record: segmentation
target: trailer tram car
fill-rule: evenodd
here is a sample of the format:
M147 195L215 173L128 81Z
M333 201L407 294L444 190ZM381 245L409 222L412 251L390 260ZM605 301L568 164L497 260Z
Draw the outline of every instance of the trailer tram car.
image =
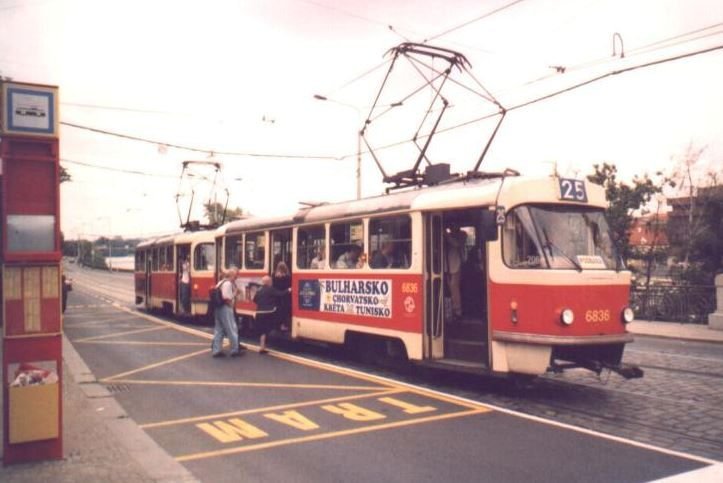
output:
M147 310L158 310L175 315L205 316L208 310L209 290L215 282L216 263L214 230L183 233L161 237L144 241L137 246L135 256L135 282L136 304L142 306ZM190 265L190 313L185 313L181 301L181 285L182 263L187 257Z
M289 337L337 344L400 355L421 364L482 373L531 375L577 367L594 370L611 369L626 377L641 377L639 368L621 365L624 346L633 339L624 326L634 317L628 305L630 277L616 252L604 213L606 205L603 188L582 181L553 177L533 178L507 174L495 176L486 175L361 200L308 207L289 217L245 219L227 224L216 232L217 266L240 267L238 314L251 320L256 312L252 299L263 275L269 274L282 259L292 270L292 320ZM154 296L146 304L175 303L175 290L169 287L167 297ZM171 241L154 241L160 256Z

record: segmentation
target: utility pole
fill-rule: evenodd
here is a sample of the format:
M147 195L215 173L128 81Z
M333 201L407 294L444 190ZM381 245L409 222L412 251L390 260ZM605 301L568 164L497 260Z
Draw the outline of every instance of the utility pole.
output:
M356 167L356 199L361 199L361 127L357 133ZM358 125L360 125L362 121L362 116L361 111L358 107L331 99L319 94L314 94L313 98L317 100L330 102L347 108L352 109L356 112L357 116Z

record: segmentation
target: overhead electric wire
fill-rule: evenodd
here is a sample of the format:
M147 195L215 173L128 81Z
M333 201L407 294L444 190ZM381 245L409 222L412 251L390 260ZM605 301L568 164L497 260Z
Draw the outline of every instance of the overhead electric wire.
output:
M723 23L718 23L713 25L656 41L625 51L623 55L627 58L645 53L651 53L656 51L673 47L686 43L712 36L719 35L721 31L713 32L692 38L683 38L700 32L721 26L723 26ZM594 60L585 62L568 67L566 67L566 71L589 67L621 58L617 56L606 56ZM671 41L681 39L677 42L670 43ZM656 48L651 47L661 46Z
M150 173L141 171L110 167L79 161L77 161L65 158L60 158L60 162L65 163L87 167L95 169L104 170L128 174L155 177L161 177L177 179L177 176L173 175L169 175L160 173Z
M664 41L661 41L639 47L630 52L634 55L638 55L653 52L658 50L665 49L691 42L722 34L723 34L723 27L718 30L693 37L682 39L676 42L670 43L675 38L671 38ZM691 35L694 33L698 33L701 31L697 31L686 34L686 36ZM723 23L719 23L715 27L722 27ZM664 42L667 45L656 46Z
M60 105L66 106L95 109L110 110L129 112L135 112L147 114L157 114L175 116L192 116L192 113L184 113L165 111L148 109L132 108L120 106L98 104L90 103L68 102L61 102Z
M343 158L332 156L318 155L303 155L293 154L271 153L231 151L225 151L200 148L144 138L127 134L81 125L64 121L60 121L61 125L105 135L151 144L158 145L188 151L202 153L212 155L239 156L280 159L306 159L329 160L342 160Z
M626 58L633 57L639 55L652 53L656 51L666 49L697 40L722 34L723 30L712 32L692 38L684 38L691 35L715 28L723 26L723 22L721 22L701 28L649 43L629 50L624 53ZM587 68L621 59L617 56L605 56L589 61L583 62L569 66L563 66L563 73ZM546 75L525 83L521 86L528 86L555 77L559 77L559 73L554 73ZM678 40L683 39L677 42L669 43L674 40Z
M652 61L611 71L587 80L559 90L532 100L521 103L509 108L508 111L515 110L559 95L590 84L609 77L636 70L687 58L723 49L723 45L719 45L712 47Z
M464 22L460 24L449 28L439 33L424 39L422 43L426 43L430 41L446 35L450 33L482 20L524 1L525 0L514 0L514 1L492 10L470 20Z
M716 51L723 50L723 45L719 45L713 47L685 53L632 66L607 72L603 74L553 92L506 108L507 113L546 100L591 84L612 76L629 72L640 69L675 61ZM437 130L436 134L452 131L473 124L501 115L498 111L473 119ZM379 151L403 145L413 141L409 139L388 144L374 149ZM430 136L426 134L417 137L416 140L424 139ZM353 155L349 154L342 157L347 158ZM370 151L364 151L363 155Z
M343 89L369 75L378 69L382 67L392 61L389 59L385 59L384 61L377 65L365 71L346 82L332 91L332 93L338 92L339 90Z

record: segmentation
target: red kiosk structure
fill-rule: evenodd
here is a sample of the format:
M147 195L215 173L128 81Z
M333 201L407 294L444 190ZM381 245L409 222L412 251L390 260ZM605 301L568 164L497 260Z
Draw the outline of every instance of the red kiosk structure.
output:
M3 464L62 458L62 362L61 269L59 188L58 87L4 81L0 83L0 279L0 319L2 327L2 387L4 428L3 435Z

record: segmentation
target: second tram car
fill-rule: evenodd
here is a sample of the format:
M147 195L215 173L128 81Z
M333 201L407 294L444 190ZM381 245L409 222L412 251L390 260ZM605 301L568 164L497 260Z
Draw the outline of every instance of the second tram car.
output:
M150 310L159 310L176 315L206 316L208 308L209 290L215 282L216 272L215 265L216 261L214 231L200 231L183 233L148 240L139 244L136 249L135 260L135 281L136 303ZM184 261L188 262L186 266L189 285L189 293L185 308L181 284L184 270Z

